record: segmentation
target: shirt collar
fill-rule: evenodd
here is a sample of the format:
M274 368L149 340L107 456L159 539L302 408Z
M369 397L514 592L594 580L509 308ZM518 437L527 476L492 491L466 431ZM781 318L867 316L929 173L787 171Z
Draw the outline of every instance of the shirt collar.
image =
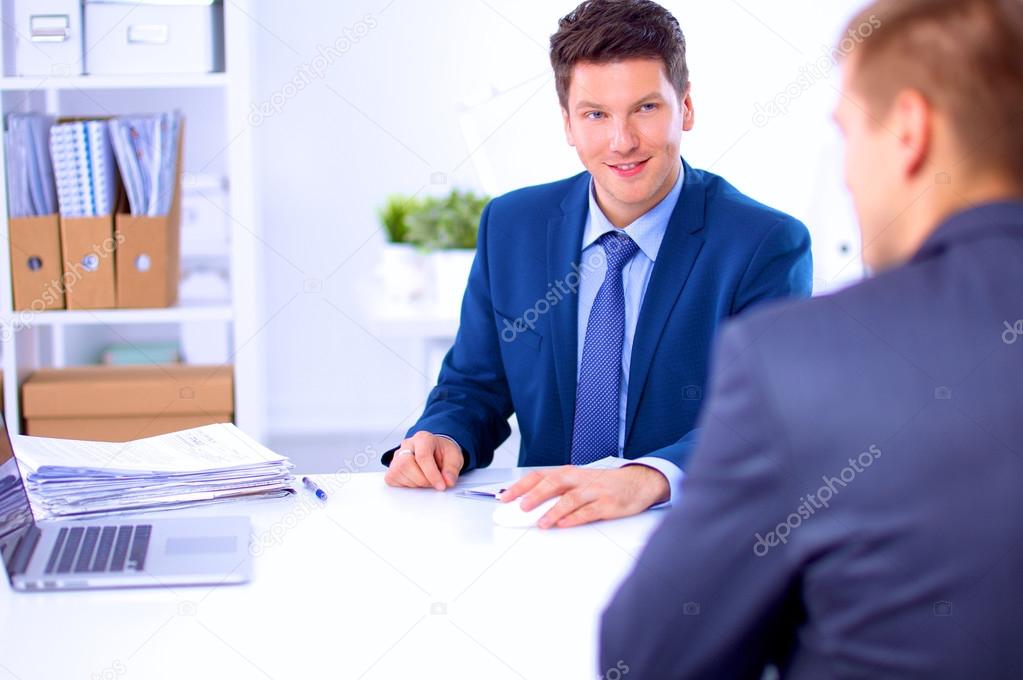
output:
M684 181L684 164L680 164L679 175L670 192L655 206L624 228L624 232L634 240L647 258L655 261L672 213L679 198ZM602 211L596 201L594 181L591 177L588 195L589 201L588 217L583 237L582 251L591 246L605 233L617 230Z

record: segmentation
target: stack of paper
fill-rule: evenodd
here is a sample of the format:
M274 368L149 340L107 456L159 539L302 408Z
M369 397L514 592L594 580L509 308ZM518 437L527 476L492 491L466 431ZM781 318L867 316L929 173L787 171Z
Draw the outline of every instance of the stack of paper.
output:
M11 217L24 217L54 214L58 211L49 146L50 131L54 122L53 117L37 114L23 114L13 113L8 115L8 123L5 141L6 145L9 213Z
M14 443L19 461L26 468L29 493L34 505L43 517L72 517L167 509L244 497L278 497L294 492L293 466L288 459L265 448L233 425L219 424L123 443L90 442L20 436Z
M50 134L50 145L61 215L65 217L82 217L106 215L113 213L116 187L116 170L107 121L92 120L59 124L52 127Z
M166 215L170 208L176 177L177 152L181 130L181 114L175 111L160 114L118 117L110 121L114 151L125 187L132 215L155 216Z

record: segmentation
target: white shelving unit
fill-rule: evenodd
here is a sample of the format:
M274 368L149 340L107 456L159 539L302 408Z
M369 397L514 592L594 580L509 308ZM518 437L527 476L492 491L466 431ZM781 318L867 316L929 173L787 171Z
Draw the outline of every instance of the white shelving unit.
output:
M205 306L196 305L158 309L69 310L51 311L33 316L31 325L46 327L54 327L97 324L114 325L183 323L209 321L231 322L234 318L233 308L229 305L211 305ZM13 316L17 324L18 312Z
M228 73L208 73L206 74L156 74L147 76L131 75L115 76L91 75L51 77L41 76L0 77L0 89L8 91L59 90L78 89L83 90L192 88L205 87L226 87L229 83Z
M224 304L186 305L165 309L68 310L33 313L14 311L12 303L4 149L0 143L0 349L2 356L5 419L11 432L21 432L20 386L30 373L41 367L74 365L94 361L96 347L105 342L180 338L182 327L207 324L222 330L226 326L230 340L226 363L234 365L235 423L258 440L266 440L266 412L260 295L261 245L254 201L251 136L248 112L251 97L251 9L249 0L224 2L225 69L224 73L139 76L0 76L0 100L3 117L13 111L34 111L57 115L113 115L181 109L185 116L184 172L223 175L228 187L227 210L231 224L229 246L225 254L231 285L231 299Z

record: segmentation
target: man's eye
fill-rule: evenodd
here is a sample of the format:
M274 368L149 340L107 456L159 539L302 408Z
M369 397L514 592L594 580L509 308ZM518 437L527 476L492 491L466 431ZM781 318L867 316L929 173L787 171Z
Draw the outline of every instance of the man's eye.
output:
M597 111L590 111L585 114L585 117L591 120L599 120L603 117L604 113Z
M641 105L640 109L644 111L651 111L656 110L658 104L654 103L648 103Z

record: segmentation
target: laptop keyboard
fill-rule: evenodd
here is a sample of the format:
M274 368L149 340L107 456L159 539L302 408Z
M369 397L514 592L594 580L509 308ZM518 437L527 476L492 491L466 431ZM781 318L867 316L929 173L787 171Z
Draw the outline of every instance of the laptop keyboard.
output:
M143 571L152 530L152 525L119 526L61 527L45 568L45 574L121 572L127 568Z

